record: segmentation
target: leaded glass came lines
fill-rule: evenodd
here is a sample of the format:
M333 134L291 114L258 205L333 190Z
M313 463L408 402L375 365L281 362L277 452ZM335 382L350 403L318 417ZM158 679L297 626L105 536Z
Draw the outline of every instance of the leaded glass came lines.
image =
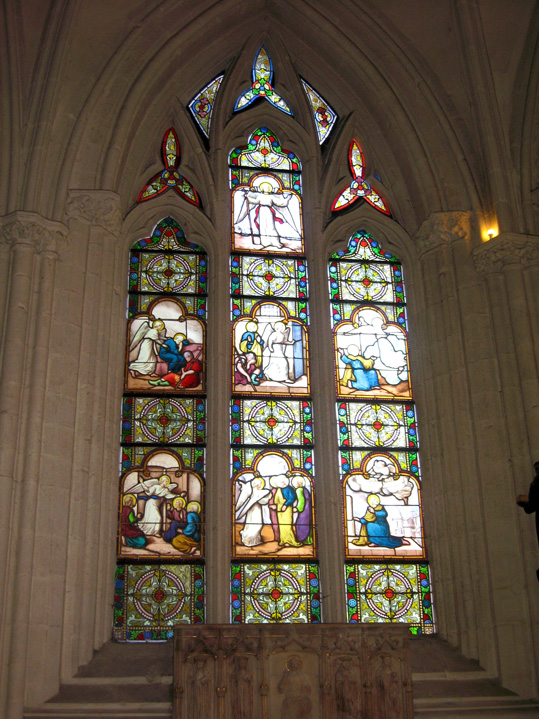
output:
M428 565L398 563L425 560L426 550L424 538L422 500L416 411L413 400L409 368L405 296L401 265L393 255L382 251L377 241L363 231L352 236L346 249L333 254L329 262L329 287L335 351L338 433L343 510L343 535L346 560L357 563L346 565L348 621L373 622L393 621L407 623L413 633L433 631L433 619L430 592L422 592L428 580ZM354 161L361 164L363 159L359 156Z

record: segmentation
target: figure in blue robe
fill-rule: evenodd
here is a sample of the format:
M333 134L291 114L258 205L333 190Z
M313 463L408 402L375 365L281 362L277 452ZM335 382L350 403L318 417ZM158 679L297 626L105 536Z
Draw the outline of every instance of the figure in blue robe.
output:
M367 500L369 506L363 518L359 519L362 526L359 538L351 543L359 546L372 545L385 548L394 549L405 545L409 545L409 541L391 535L389 524L387 520L388 513L380 503L378 495L370 494Z
M180 374L186 364L186 360L183 355L185 347L189 345L189 342L184 335L178 334L173 338L169 338L164 341L159 351L159 358L166 362L168 366L168 371Z
M379 382L377 373L373 366L373 360L368 360L360 355L357 347L351 345L346 351L340 350L342 362L347 366L341 380L341 384L347 387L363 391L367 391L379 387Z

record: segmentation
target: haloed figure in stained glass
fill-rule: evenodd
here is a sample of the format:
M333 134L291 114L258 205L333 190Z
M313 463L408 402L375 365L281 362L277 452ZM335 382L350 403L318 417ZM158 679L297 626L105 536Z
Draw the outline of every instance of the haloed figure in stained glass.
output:
M365 455L359 469L349 472L343 481L347 540L346 552L349 558L360 556L367 558L424 557L422 528L420 490L418 481L411 473L402 470L396 458L392 454L381 452L372 452Z
M235 556L313 556L314 547L313 528L313 505L311 480L305 471L294 470L289 462L283 455L272 452L262 452L256 460L253 467L237 473L234 483L235 525Z
M306 329L303 323L290 318L286 307L280 303L258 303L251 311L250 315L242 317L235 323L233 333L234 355L234 390L241 393L260 392L269 392L281 394L308 394L307 344Z
M136 466L125 473L122 479L122 501L120 525L119 557L146 557L165 556L170 558L201 553L201 529L202 481L198 474L185 467L174 452L156 451L146 456L141 466Z
M234 190L233 199L234 249L260 251L301 252L302 248L301 218L300 199L297 193L291 190L284 190L281 182L275 175L259 174L253 177L248 185L240 185Z
M149 307L151 314L142 314L135 317L130 323L128 340L128 370L126 380L126 389L133 390L169 389L195 391L203 391L204 324L195 317L186 314L183 304L175 300L168 299L155 302Z
M404 330L396 324L389 321L382 311L372 308L359 308L353 311L351 319L340 323L336 329L335 338L339 371L339 392L340 396L349 395L409 397L410 393L406 335Z

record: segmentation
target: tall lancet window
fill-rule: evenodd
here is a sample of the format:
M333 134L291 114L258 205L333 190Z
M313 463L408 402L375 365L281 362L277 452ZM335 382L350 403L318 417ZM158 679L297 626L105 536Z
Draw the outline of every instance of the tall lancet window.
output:
M335 355L340 472L343 507L348 621L361 623L396 622L408 624L412 633L434 633L434 626L429 573L424 539L418 433L409 364L406 303L401 264L396 257L382 250L378 242L365 232L352 235L346 250L332 255L328 266Z
M308 282L302 222L301 165L295 154L282 148L276 136L264 126L252 133L246 146L232 150L230 157L231 222L232 244L231 271L232 359L231 437L233 557L231 583L231 610L233 623L320 622L320 598L316 543L312 405L309 366L308 325Z
M204 622L204 476L206 432L205 363L207 281L207 257L201 247L187 241L179 225L170 217L157 224L150 237L137 242L130 251L129 264L124 397L121 422L121 459L114 620L114 637L121 641L160 641L171 638L174 624Z

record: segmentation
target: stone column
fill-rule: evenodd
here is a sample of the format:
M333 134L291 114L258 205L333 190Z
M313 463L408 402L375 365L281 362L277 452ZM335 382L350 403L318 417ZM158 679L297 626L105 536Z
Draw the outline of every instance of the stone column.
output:
M340 461L337 437L337 429L334 343L330 320L330 304L328 284L328 260L330 252L316 252L315 247L307 244L310 293L309 306L311 321L309 329L310 335L309 360L311 372L311 394L313 398L313 415L316 507L315 508L318 556L320 565L320 579L322 618L324 623L346 622L346 590L344 576L345 557L342 494L339 470ZM314 226L322 224L322 217L317 217L313 214L311 220Z
M427 427L423 422L423 488L425 500L427 529L435 529L430 543L439 631L468 656L477 658L486 669L499 674L505 685L523 694L530 692L534 682L529 666L523 666L530 651L528 600L522 593L512 591L523 565L518 549L513 488L510 480L511 452L503 401L500 393L501 379L487 287L475 270L470 247L480 239L470 213L434 213L421 227L417 240L420 252L425 298L424 336L429 346L422 348L428 411Z
M68 528L66 594L62 648L62 678L70 677L79 665L87 662L111 632L111 616L118 480L118 456L120 399L122 388L123 363L121 356L124 347L125 329L125 296L118 292L118 287L125 286L126 253L116 253L121 224L118 194L104 191L75 190L69 193L66 216L73 242L86 249L80 259L83 269L79 280L81 288L74 319L80 327L71 485L69 489L69 524Z
M28 647L31 643L31 598L33 583L35 541L34 526L36 521L43 443L42 425L45 405L47 368L55 273L58 256L66 251L65 237L67 228L60 223L50 221L34 213L15 212L0 220L2 238L11 248L11 280L5 303L5 315L3 379L0 389L0 434L3 446L0 455L0 474L2 487L0 527L4 559L0 562L2 583L2 686L0 695L6 699L0 711L4 717L19 717L23 706Z
M507 440L510 448L510 455L506 476L506 496L517 535L514 539L513 549L519 553L517 562L507 570L512 574L513 588L527 605L523 619L530 621L534 639L531 643L529 656L533 657L534 647L539 646L539 605L535 573L537 565L537 548L532 523L515 505L515 497L520 493L525 492L533 474L532 464L539 456L539 438L536 430L538 421L539 403L538 369L539 355L538 307L539 253L539 237L512 233L504 233L474 250L473 256L476 269L486 279L498 360L501 392ZM535 661L529 661L529 666L539 666L539 657L536 652Z

